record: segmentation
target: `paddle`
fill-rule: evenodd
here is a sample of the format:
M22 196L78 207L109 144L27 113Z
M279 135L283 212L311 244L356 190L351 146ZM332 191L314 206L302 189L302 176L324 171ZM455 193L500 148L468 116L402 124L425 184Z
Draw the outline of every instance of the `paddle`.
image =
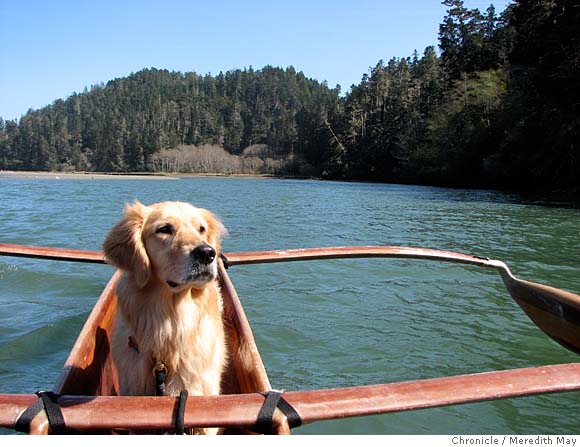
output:
M380 414L542 394L580 390L580 363L567 364L499 371L379 385L308 391L293 391L284 393L284 397L299 413L303 424L332 419ZM122 428L131 429L171 429L174 423L175 397L119 397L63 396L59 399L67 426L72 429L86 430ZM242 394L214 396L190 396L186 404L185 425L196 427L245 427L250 428L256 424L258 413L264 401L264 397L258 394ZM18 415L36 400L36 396L3 394L0 398L0 427L13 428Z
M339 247L317 248L230 253L225 254L230 266L251 264L330 259L349 258L394 258L423 259L475 265L494 268L498 270L511 296L539 328L567 349L580 354L580 310L580 295L516 278L504 262L475 256L445 251L407 247L379 246L363 246L361 247ZM25 246L12 244L0 244L0 255L84 262L105 263L102 252L69 249Z
M380 246L362 246L360 247L334 247L282 250L227 253L225 255L230 265L240 265L266 263L347 258L403 258L426 259L462 263L493 267L498 267L501 262L475 256L445 251L406 247ZM105 263L103 253L98 251L18 245L14 244L0 243L0 255L56 260L98 263Z
M12 244L0 243L0 255L9 256L33 258L46 259L53 260L72 261L94 263L105 263L102 252L93 251L45 247L28 246Z

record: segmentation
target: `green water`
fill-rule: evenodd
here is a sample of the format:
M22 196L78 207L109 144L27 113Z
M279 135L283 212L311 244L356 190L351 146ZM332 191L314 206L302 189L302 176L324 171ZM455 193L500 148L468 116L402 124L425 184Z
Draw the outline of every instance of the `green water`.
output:
M119 180L0 180L0 242L98 250L107 231L119 217L124 203L138 198L145 203L167 200L183 200L211 209L221 217L230 233L224 244L225 252L347 245L406 245L456 251L505 260L517 276L580 293L580 208L574 203L540 201L506 193L406 186L260 179L222 179L198 178L175 181ZM373 260L332 261L233 267L229 272L245 307L273 387L291 390L374 384L574 361L578 358L544 336L512 302L495 272L477 268L426 261ZM0 257L0 393L30 392L51 387L87 315L112 272L111 267ZM312 424L298 429L294 433L357 434L399 434L578 433L579 393L508 400Z

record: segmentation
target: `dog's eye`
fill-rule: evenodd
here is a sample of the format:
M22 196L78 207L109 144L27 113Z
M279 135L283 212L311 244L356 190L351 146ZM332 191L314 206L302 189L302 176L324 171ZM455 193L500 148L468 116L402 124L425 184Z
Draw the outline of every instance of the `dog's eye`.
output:
M200 226L199 230L200 234L202 234L206 232L206 227L202 225L203 226Z
M156 230L156 233L173 234L173 229L171 225L168 224L161 227Z

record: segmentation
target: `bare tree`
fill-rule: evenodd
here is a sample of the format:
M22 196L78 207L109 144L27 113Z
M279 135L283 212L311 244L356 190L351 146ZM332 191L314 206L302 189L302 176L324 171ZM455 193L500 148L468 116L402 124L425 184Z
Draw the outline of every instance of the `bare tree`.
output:
M262 175L295 175L301 172L295 172L297 166L307 168L307 163L294 154L283 157L279 156L266 145L253 145L248 147L238 156L229 153L221 146L205 144L200 146L182 145L169 149L164 149L152 155L150 159L150 168L156 172L173 173L235 174Z

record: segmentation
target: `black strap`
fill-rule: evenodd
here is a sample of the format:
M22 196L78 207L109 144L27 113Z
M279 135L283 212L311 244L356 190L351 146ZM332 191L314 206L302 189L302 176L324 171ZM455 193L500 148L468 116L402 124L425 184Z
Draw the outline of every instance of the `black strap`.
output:
M271 391L259 393L266 397L258 415L256 427L257 432L265 434L272 434L273 430L273 418L276 408L280 409L286 416L290 428L294 428L303 424L300 416L296 410L282 397L283 391L271 390Z
M30 430L30 423L39 412L44 409L46 413L50 428L50 434L65 434L67 431L63 415L58 402L59 395L49 391L40 391L36 393L39 397L39 399L22 413L17 420L15 426L15 430L18 431L28 433Z
M158 396L164 396L165 394L165 390L166 376L167 372L165 369L155 370L155 395Z
M282 396L278 404L278 408L286 415L288 422L290 428L298 427L302 425L302 421L300 416L294 407L292 407Z
M185 409L188 396L188 390L183 390L180 394L178 399L175 420L175 435L184 435L184 423Z
M30 423L34 418L44 407L41 399L38 399L30 406L20 415L16 421L14 428L17 432L30 433Z
M219 256L222 261L223 265L226 270L229 269L230 264L229 261L226 256L222 253L221 252Z

